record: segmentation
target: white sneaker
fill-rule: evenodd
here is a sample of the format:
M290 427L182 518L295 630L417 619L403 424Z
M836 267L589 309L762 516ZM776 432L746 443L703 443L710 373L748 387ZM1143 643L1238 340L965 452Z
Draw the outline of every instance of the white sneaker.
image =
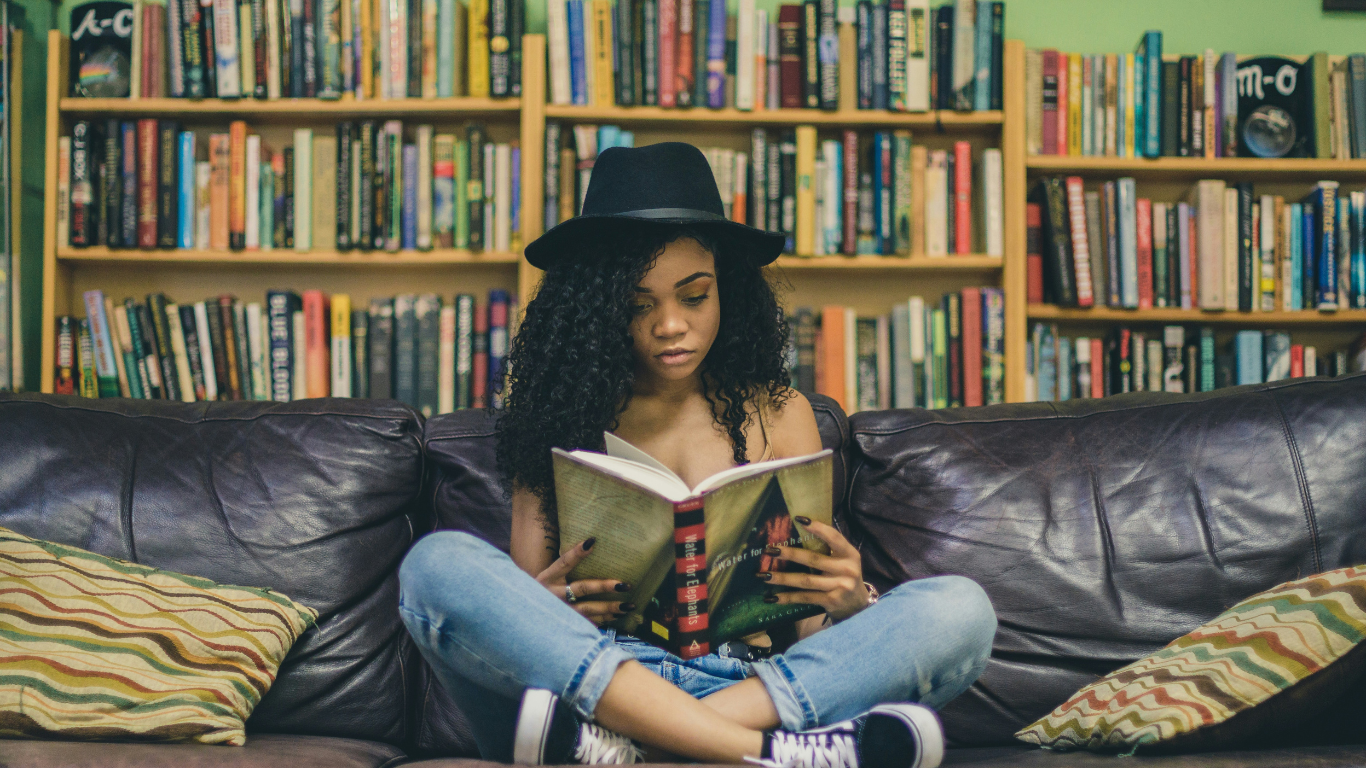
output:
M567 706L560 705L559 696L548 690L528 688L524 693L515 730L513 762L527 765L598 764L632 764L642 761L642 753L631 740L591 722L582 720Z
M938 768L944 756L944 734L937 714L930 708L914 703L882 704L853 719L821 728L798 732L778 730L765 733L764 755L761 759L746 758L748 762L768 768Z

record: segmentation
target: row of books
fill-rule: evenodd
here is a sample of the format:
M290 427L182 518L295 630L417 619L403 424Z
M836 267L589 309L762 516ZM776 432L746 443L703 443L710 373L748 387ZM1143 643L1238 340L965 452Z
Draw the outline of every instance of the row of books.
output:
M462 408L496 406L501 402L504 365L518 314L515 300L504 290L493 289L484 303L467 293L447 301L437 294L406 294L390 298L371 298L368 307L352 305L350 295L268 290L264 302L245 302L227 294L191 304L176 304L163 294L150 294L143 303L127 297L120 305L97 289L83 294L86 316L57 318L55 392L93 397L124 397L192 402L211 400L290 400L321 397L396 398L429 416Z
M378 0L133 0L100 0L71 9L73 96L110 96L267 99L311 97L334 100L345 93L360 98L508 97L520 95L524 4L518 0L409 0L386 2ZM120 58L127 77L110 77L118 70Z
M910 407L937 408L1004 403L1004 296L1000 288L971 287L944 295L937 304L916 296L892 307L890 314L873 317L858 316L853 308L837 305L798 308L788 320L792 333L788 352L793 386L801 391L822 393L836 400L847 412Z
M1054 324L1035 323L1026 350L1026 401L1053 401L1093 398L1138 391L1186 393L1203 392L1228 386L1263 383L1298 377L1331 376L1366 370L1366 334L1358 338L1348 348L1320 354L1315 346L1293 343L1289 333L1275 330L1241 330L1224 345L1217 344L1214 329L1208 325L1190 329L1177 324L1144 331L1118 326L1103 337L1063 337Z
M1026 51L1026 150L1033 155L1148 157L1291 157L1354 158L1366 156L1366 56L1331 57L1322 52L1299 58L1272 56L1250 57L1208 49L1198 55L1164 56L1161 31L1148 31L1141 36L1133 53L1083 54L1046 49Z
M703 147L716 179L727 218L761 228L788 233L786 252L802 255L869 254L916 256L980 253L996 256L1003 254L1002 157L999 148L984 149L975 158L972 143L957 141L951 150L935 150L913 143L910 130L863 134L845 129L822 141L814 125L779 131L753 129L749 152L721 147ZM630 146L635 135L611 125L572 125L572 133L553 120L546 129L545 220L549 226L577 215L598 153L612 146Z
M176 120L110 120L100 123L77 121L70 136L59 139L58 247L163 248L255 250L286 249L385 250L447 248L509 252L520 247L520 150L516 143L491 143L480 125L468 126L463 137L422 124L407 132L401 121L341 122L334 131L294 130L292 145L273 150L242 121L231 122L228 133L181 131Z
M838 9L836 0L807 0L799 4L779 4L774 13L755 7L755 0L740 0L735 13L729 13L726 0L550 0L547 4L549 101L556 104L764 109L814 108L832 110L839 108L840 66L856 66L857 108L920 112L928 109L1001 110L1004 1L959 0L931 9L929 0L864 0ZM840 61L839 26L854 26L857 61Z
M1200 180L1182 203L1164 203L1138 197L1132 177L1106 182L1087 192L1080 177L1047 177L1034 188L1026 208L1028 301L1083 307L1106 305L1127 308L1173 307L1252 312L1366 307L1366 191L1340 192L1336 181L1321 181L1299 202L1287 202L1282 195L1256 194L1253 183Z

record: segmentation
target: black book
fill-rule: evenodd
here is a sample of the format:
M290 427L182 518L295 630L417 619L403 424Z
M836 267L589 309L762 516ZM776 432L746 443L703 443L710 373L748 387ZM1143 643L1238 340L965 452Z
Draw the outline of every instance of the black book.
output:
M707 91L707 73L710 3L705 0L678 0L679 3L691 2L693 6L693 26L694 32L692 93L681 89L678 95L678 107L684 107L695 104L704 106L708 104Z
M160 399L161 395L151 371L158 369L151 367L147 358L149 352L145 343L138 306L131 298L126 298L123 305L126 315L133 357L127 374L131 381L135 374L140 382L135 391L140 390L142 399Z
M408 36L407 97L418 98L422 97L423 11L423 0L407 0L408 8L407 30ZM489 54L491 59L496 44L491 33L489 39L490 50ZM486 23L492 20L492 7L497 2L489 2L490 16ZM506 47L506 39L501 43Z
M871 9L871 48L873 52L871 70L872 108L877 109L888 109L889 87L889 79L887 55L889 36L889 8L886 2L874 4Z
M388 235L389 201L389 189L386 181L391 174L389 170L390 156L390 143L388 133L381 125L375 125L373 133L373 171L370 184L372 197L371 239L374 249L383 250L386 246Z
M106 121L103 142L100 194L102 213L99 219L98 234L99 241L111 248L119 248L125 245L122 239L122 170L121 151L122 137L121 124L118 119L110 119ZM135 241L127 245L137 246Z
M280 66L281 76L281 94L296 98L302 96L302 16L293 13L287 0L280 0L281 36Z
M268 325L269 353L269 379L268 386L271 400L278 402L287 402L293 399L294 342L293 325L293 314L302 309L302 301L299 295L291 291L270 290L266 295L266 317Z
M154 322L150 308L145 304L135 304L127 310L137 315L146 364L152 379L154 394L161 399L179 400L178 387L172 392L175 376L168 377L159 346ZM173 365L170 373L174 374Z
M202 47L204 83L204 97L209 98L217 97L216 76L216 53L214 33L214 10L212 0L199 0L200 10L200 43ZM287 33L289 26L286 22L284 28Z
M468 249L475 252L482 251L488 244L483 243L484 227L484 197L488 192L482 187L485 174L484 165L484 153L485 133L483 127L476 124L468 127L469 174L468 195Z
M957 237L955 193L956 181L956 153L948 152L946 156L945 175L945 200L950 202L945 206L946 212L946 236L947 252L952 254L957 252ZM870 156L869 168L873 167Z
M819 47L819 0L805 0L803 4L803 13L801 29L802 51L802 103L805 108L820 108Z
M1241 182L1236 185L1238 196L1238 306L1240 311L1251 311L1253 303L1253 283L1260 283L1260 274L1254 274L1252 231L1252 208L1255 203L1253 195L1253 184L1249 182Z
M1179 211L1176 205L1169 205L1166 210L1167 225L1167 235L1166 254L1168 265L1166 269L1168 306L1180 308L1181 303L1180 279L1181 280L1179 223L1178 216Z
M954 6L950 4L938 7L934 12L936 16L934 44L933 48L935 57L934 65L936 94L934 107L938 109L952 109L955 103L953 91L952 71L954 26Z
M644 72L644 48L646 44L643 38L645 33L644 16L644 10L645 0L629 0L631 32L633 43L629 49L622 49L629 58L624 59L632 70L632 98L631 105L644 104L644 84L646 76Z
M476 309L475 296L468 294L460 294L455 297L456 317L455 358L455 374L454 378L455 392L454 406L458 409L471 407L473 395L474 314Z
M336 205L336 243L339 251L349 251L352 247L351 237L352 187L352 161L354 126L351 122L342 122L337 125Z
M548 121L545 126L544 165L543 190L544 212L543 224L547 229L558 223L560 190L559 190L561 126L558 122Z
M98 0L75 6L70 12L69 71L71 75L71 96L98 98L129 97L131 67L136 65L131 59L131 40L133 3L116 0ZM90 74L82 78L83 71Z
M232 299L231 306L221 305L224 311L232 320L234 332L234 341L237 351L236 360L242 400L256 400L250 361L249 345L245 315L245 309L243 303L237 299Z
M1004 30L1004 11L1005 3L1001 0L993 0L991 8L991 59L990 82L990 97L989 102L991 110L1001 110L1003 103L1002 91L1003 87L1003 52Z
M525 3L514 1L510 3L511 9L511 24L510 40L511 54L510 79L510 92L512 96L521 96L522 92L521 74L522 68L522 42L525 31ZM618 51L630 50L626 48L619 48Z
M490 0L488 7L489 45L489 83L490 95L494 97L504 97L510 95L511 91L510 69L511 65L510 34L510 7L516 0ZM420 0L412 0L420 7ZM584 19L586 27L588 19Z
M370 302L368 335L369 349L369 393L371 398L384 399L393 399L392 357L394 334L394 300L375 298Z
M218 400L228 400L235 399L232 395L226 348L226 338L222 322L220 309L216 300L211 299L204 302L208 327Z
M856 7L857 92L857 104L859 109L873 109L873 73L874 51L872 44L872 4L870 0L859 0Z
M268 42L266 26L265 8L263 0L251 0L251 29L254 57L255 78L253 96L258 99L265 99L268 95L267 83L268 79Z
M171 341L169 318L166 308L168 303L164 294L148 294L146 306L150 326L153 331L163 384L167 399L181 400L184 394L181 389Z
M839 65L839 52L837 22L837 0L820 0L819 7L819 36L818 49L820 58L819 81L820 107L825 110L835 110L838 106L839 85L838 81Z
M417 297L414 307L416 322L416 407L427 418L437 414L439 405L439 366L441 298L436 294L423 294Z
M623 60L623 66L617 67L615 85L615 89L617 104L623 106L631 106L635 104L636 75L635 62L635 28L634 24L635 12L638 3L633 0L618 0L613 21L614 31L616 35L616 49ZM521 3L513 2L514 7L521 7ZM547 163L551 156L546 155Z
M195 400L206 400L206 388L195 313L192 305L184 305L178 307L184 340L187 360L195 393Z
M317 22L317 0L302 0L302 25L300 39L296 44L300 44L302 56L300 60L302 69L300 73L303 97L315 97L317 93L317 42L316 38Z
M360 166L359 187L352 193L359 196L359 242L352 244L364 251L371 251L374 246L375 229L373 223L375 219L375 191L374 180L375 176L376 128L374 121L365 121L359 124L358 145L354 151L359 152Z
M658 7L657 0L641 0L643 34L642 38L643 84L643 105L653 106L658 104L658 51L657 44L658 36L657 11Z
M766 188L763 195L766 208L766 228L770 230L782 230L783 223L782 210L782 149L779 141L767 141L764 160L767 166L765 172ZM791 251L790 246L784 249Z
M414 407L418 407L417 396L417 340L416 294L405 294L395 297L393 311L394 318L393 345L393 398Z
M1192 152L1192 127L1191 123L1192 93L1192 71L1195 64L1194 57L1186 56L1179 59L1178 84L1178 102L1179 114L1177 120L1178 137L1177 144L1177 151L1180 156L1190 156Z
M780 208L781 230L787 236L784 251L790 253L795 252L795 202L796 180L796 162L795 131L791 129L783 129L780 147L780 155L781 203Z
M1075 267L1072 253L1066 193L1062 179L1055 177L1046 177L1039 182L1031 196L1031 202L1039 203L1042 216L1042 249L1045 292L1056 303L1063 306L1077 306L1077 295L1075 281Z
M961 295L955 291L944 295L940 301L945 315L946 335L946 365L948 376L948 406L960 408L963 404L963 354L961 300Z
M97 215L95 200L97 172L94 167L92 127L90 122L82 120L74 123L71 136L69 234L69 242L72 247L86 247L95 244L96 227L95 222Z
M1106 181L1102 188L1102 225L1104 236L1106 274L1108 279L1109 307L1123 307L1120 286L1117 184L1113 181Z
M295 173L294 150L293 146L287 146L282 149L284 160L285 171L283 180L284 192L284 213L283 217L284 229L284 247L288 249L294 248L295 242L294 234L295 204L294 200L295 184Z
M1162 136L1161 143L1163 156L1178 156L1180 143L1180 70L1180 63L1176 61L1164 61L1161 68L1162 76L1162 88L1161 92L1162 114L1161 124Z
M1240 61L1237 65L1241 84L1246 74L1258 73L1265 86L1238 89L1237 153L1242 157L1290 157L1303 158L1315 156L1315 114L1312 57L1302 64L1283 57L1269 56ZM1348 121L1350 133L1356 128ZM1355 106L1349 98L1349 109ZM1248 82L1257 82L1249 77Z
M164 120L159 122L158 150L159 154L157 193L158 209L157 218L158 247L168 249L177 248L179 223L178 212L179 184L178 162L179 146L179 133L178 124L174 121Z
M368 338L369 314L366 309L353 309L351 313L351 388L352 398L369 398L369 342Z
M181 19L181 41L185 88L185 97L193 99L199 99L205 97L205 52L202 47L204 15L198 0L169 0L179 4Z
M120 126L121 197L119 230L122 247L133 248L138 246L138 182L136 121L123 121Z
M815 392L815 344L817 317L810 307L798 307L795 319L796 366L795 371L796 387L800 392Z

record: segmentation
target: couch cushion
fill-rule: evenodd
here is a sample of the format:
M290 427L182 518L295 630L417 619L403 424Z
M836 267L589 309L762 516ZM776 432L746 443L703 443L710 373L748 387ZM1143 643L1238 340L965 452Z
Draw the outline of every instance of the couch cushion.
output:
M410 408L394 402L320 399L283 403L248 402L184 403L0 394L0 524L24 534L219 582L273 588L320 612L318 627L305 633L282 665L279 677L248 721L248 730L343 736L401 743L405 736L406 675L417 673L417 656L397 616L397 568L410 543L430 526L421 501L422 456L420 417Z
M485 409L468 409L432 418L425 423L423 439L431 467L427 485L437 529L465 530L508 552L510 533L510 505L495 463L494 415ZM420 721L414 748L419 754L477 756L477 752L466 719L423 664L424 680L418 701ZM824 446L834 451L834 498L837 524L843 526L842 503L847 482L848 466L846 452L849 442L849 425L842 410L833 400L822 395L808 394Z
M0 741L0 765L16 768L199 768L391 768L406 761L402 752L394 746L378 742L339 738L292 735L261 734L251 736L244 747L233 747L192 744L154 744L67 742Z
M1133 756L1118 764L1127 768L1308 768L1357 768L1366 763L1366 746L1317 746L1260 750L1242 750L1167 756ZM961 749L947 749L943 765L967 768L1115 768L1117 758L1113 755L1081 751L1067 752L1044 750L1033 747L1018 746L1012 747Z
M973 578L987 590L1000 618L993 656L981 680L942 712L950 739L963 745L1008 744L1014 731L1044 715L1094 679L1155 651L1250 595L1290 579L1366 561L1366 488L1360 469L1366 465L1366 378L1356 375L1334 379L1305 379L1191 395L1141 393L1110 398L939 411L916 410L861 413L850 419L856 464L850 490L850 522L862 536L866 573L879 587L934 574L956 573Z

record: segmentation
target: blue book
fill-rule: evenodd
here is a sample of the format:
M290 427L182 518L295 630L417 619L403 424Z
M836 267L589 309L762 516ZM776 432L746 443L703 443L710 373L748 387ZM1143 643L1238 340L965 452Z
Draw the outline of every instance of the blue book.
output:
M1057 401L1064 401L1072 399L1073 395L1072 379L1074 374L1073 358L1073 346L1070 339L1058 338L1056 345L1056 375Z
M1290 204L1292 226L1290 228L1289 238L1291 265L1291 292L1290 301L1292 310L1304 310L1304 304L1303 227L1303 207L1300 203Z
M883 209L881 204L883 187L882 182L882 132L875 133L869 146L871 179L872 179L872 253L879 254L883 253L883 232L882 219ZM954 205L950 195L948 206ZM948 181L952 185L952 178Z
M856 5L857 35L856 41L857 59L857 105L859 109L873 109L873 76L872 3L868 0L859 0Z
M405 144L402 149L402 172L403 188L401 234L401 249L417 249L417 201L418 149L415 144Z
M1035 339L1038 350L1037 372L1038 401L1048 402L1056 400L1057 394L1056 386L1057 372L1055 333L1052 326L1040 323L1035 325Z
M520 147L515 145L510 149L510 231L514 233L520 232L520 176L521 164Z
M571 83L573 103L577 105L587 105L586 63L583 45L584 25L582 0L567 0L568 32L570 53Z
M1125 126L1124 111L1126 103L1127 81L1126 65L1128 61L1124 55L1117 55L1116 60L1116 105L1117 103L1115 132L1116 138L1116 155L1123 158L1125 149Z
M120 156L122 164L122 200L120 206L122 243L133 248L138 242L138 142L135 121L123 121L121 125L122 142ZM111 228L115 224L110 222Z
M1302 213L1300 221L1303 278L1302 291L1303 309L1313 309L1317 307L1317 267L1315 257L1315 226L1316 216L1312 193L1301 201Z
M1198 391L1203 392L1215 390L1216 374L1216 358L1214 329L1209 326L1201 326L1200 331L1199 354L1199 368Z
M454 68L454 31L456 0L439 0L438 6L436 46L437 64L436 94L439 98L454 97L454 84L453 80Z
M1140 157L1144 155L1146 130L1144 109L1145 109L1144 101L1146 90L1144 81L1145 67L1144 55L1137 52L1134 56L1134 81L1133 85L1134 115L1133 157Z
M834 207L834 217L826 216L826 222L821 223L826 253L833 254L839 253L842 245L842 199L837 196L834 200L826 200L824 204ZM825 156L827 178L843 179L843 145L838 142L833 142L826 145L832 150L831 154ZM828 223L833 218L833 226Z
M1366 194L1353 192L1351 196L1351 220L1350 224L1351 242L1350 271L1351 291L1350 289L1351 306L1355 308L1366 308L1366 243L1363 243L1366 223Z
M418 407L417 394L417 339L416 294L403 294L395 297L393 315L394 330L393 359L393 398L416 408Z
M1136 183L1133 177L1125 177L1117 180L1119 230L1120 286L1121 305L1126 308L1138 308L1137 250L1136 229L1137 220L1136 209Z
M1162 139L1161 131L1162 125L1162 32L1150 30L1140 40L1135 54L1142 54L1143 66L1141 70L1143 77L1143 86L1138 92L1142 97L1142 108L1143 124L1141 130L1136 119L1136 132L1142 140L1142 147L1137 150L1148 157L1157 157L1161 155Z
M1316 274L1317 308L1321 310L1335 310L1339 307L1337 286L1336 239L1338 200L1337 195L1338 182L1322 180L1311 194L1314 198L1316 218L1315 222L1314 255Z
M634 131L620 131L617 142L617 146L628 148L634 147Z
M293 397L293 313L302 309L302 302L299 295L291 291L270 290L266 294L266 304L269 344L269 386L271 399L278 402L289 402Z
M978 111L988 111L991 106L992 33L992 2L977 2L976 7L977 14L974 32L973 110Z
M1263 332L1254 330L1243 330L1236 333L1234 343L1236 385L1241 385L1262 383L1264 359L1263 354Z
M193 131L183 131L180 135L178 170L178 248L191 249L195 247L196 234L195 229L197 207L195 198L196 194L196 137Z
M600 153L608 148L619 146L618 141L621 133L619 126L611 125L604 125L599 127L597 141L597 151Z
M726 0L709 0L709 9L707 43L707 87L708 107L714 109L725 108L726 56L726 41L727 5Z
M508 318L509 296L506 290L493 289L489 291L488 358L488 374L489 378L487 391L496 408L501 402L503 371L508 350ZM501 317L501 323L494 320Z

